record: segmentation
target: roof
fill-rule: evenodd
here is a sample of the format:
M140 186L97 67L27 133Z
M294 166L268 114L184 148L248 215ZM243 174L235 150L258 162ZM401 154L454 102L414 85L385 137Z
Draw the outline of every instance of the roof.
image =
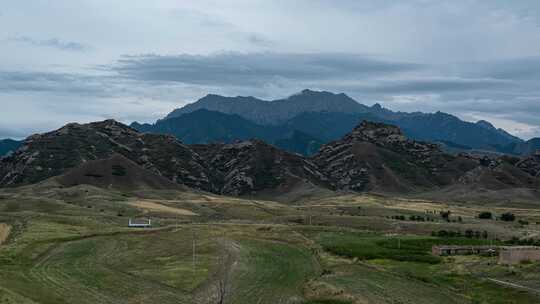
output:
M442 249L468 249L472 248L477 249L489 249L496 248L499 246L483 245L434 245L433 248Z
M504 247L500 247L504 250L540 250L540 247L536 246L502 246Z

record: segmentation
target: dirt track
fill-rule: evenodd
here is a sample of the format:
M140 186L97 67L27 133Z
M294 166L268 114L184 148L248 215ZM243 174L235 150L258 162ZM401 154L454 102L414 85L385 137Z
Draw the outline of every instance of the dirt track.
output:
M5 241L6 241L8 237L11 230L11 226L8 225L4 223L0 223L0 245Z
M218 269L207 281L197 288L194 297L194 303L201 304L215 303L219 302L220 294L223 294L223 299L228 300L231 298L234 292L232 282L233 278L232 278L240 257L240 247L236 242L226 239L220 239L218 242L220 246L221 250L219 261L220 264Z
M190 216L197 216L197 214L189 210L185 209L171 207L154 202L150 201L138 200L140 201L131 202L130 205L141 209L150 211L170 213L179 215Z
M512 288L524 290L538 294L540 294L540 290L535 289L520 285L513 283L495 279L491 278L488 278L486 279L497 284L505 286Z

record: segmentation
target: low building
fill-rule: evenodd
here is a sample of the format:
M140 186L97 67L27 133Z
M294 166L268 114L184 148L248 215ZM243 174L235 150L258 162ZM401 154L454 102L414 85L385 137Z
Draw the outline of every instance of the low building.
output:
M433 245L432 248L432 254L438 256L466 255L479 254L491 254L496 255L499 251L498 246L491 246L487 245L475 246L469 245L471 246L455 245Z
M128 227L135 228L150 228L151 226L151 219L132 219L130 218L128 223Z
M518 264L524 262L531 262L540 261L540 247L532 246L511 246L507 247L501 247L499 258L499 264L505 264L509 265Z

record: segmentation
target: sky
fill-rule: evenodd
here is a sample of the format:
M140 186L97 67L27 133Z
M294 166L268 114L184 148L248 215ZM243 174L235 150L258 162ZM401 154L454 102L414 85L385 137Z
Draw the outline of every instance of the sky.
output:
M52 130L70 122L88 122L112 118L124 122L153 122L175 109L209 94L253 96L268 100L283 98L307 88L347 94L365 105L379 104L396 111L448 112L468 121L486 120L524 139L540 136L540 0L507 1L503 0L394 0L181 0L64 0L26 0L0 2L0 138L22 138L34 133Z

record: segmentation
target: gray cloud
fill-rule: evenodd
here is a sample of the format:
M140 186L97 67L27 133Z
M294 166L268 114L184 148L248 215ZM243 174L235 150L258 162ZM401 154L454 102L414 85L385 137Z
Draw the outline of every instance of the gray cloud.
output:
M38 93L43 92L69 94L74 94L97 97L110 96L110 83L107 76L93 76L82 74L45 72L35 71L0 71L0 92L5 92L9 93L16 92L31 92Z
M524 81L529 80L536 81L540 76L540 57L525 57L523 58L515 58L503 60L495 60L488 62L481 62L461 64L460 68L464 74L481 77L483 76L487 76L499 79L507 79Z
M91 50L89 46L78 42L70 41L63 41L57 38L54 38L42 40L36 39L26 36L19 36L15 37L11 37L6 40L13 42L21 43L33 46L42 47L48 47L58 49L64 51L68 51L79 52Z
M246 54L236 53L223 53L215 55L203 56L196 55L160 56L156 55L126 56L110 68L126 78L144 81L162 81L209 85L239 85L243 86L256 85L262 85L284 79L300 81L307 81L331 79L342 79L346 77L363 77L384 74L389 74L419 69L421 65L407 63L378 60L365 56L349 54L316 54L250 53Z
M10 138L13 139L19 140L24 138L28 136L32 132L26 129L15 128L11 128L3 126L0 126L0 139Z
M246 40L251 44L258 46L267 47L272 45L272 41L271 41L268 39L259 34L252 33L246 35Z
M374 86L363 88L367 91L387 94L424 93L445 93L478 91L497 88L499 89L503 88L507 89L516 85L511 81L495 79L482 79L460 78L437 78L435 77L431 79L407 79L395 81L386 81Z
M419 111L444 111L472 120L480 118L492 119L496 126L517 126L509 129L525 136L540 135L540 56L540 3L536 0L509 1L503 0L482 1L474 0L438 1L424 0L396 1L387 0L343 1L317 0L280 1L230 0L226 4L213 0L152 2L120 0L107 3L107 10L100 1L11 1L2 6L0 26L4 31L0 56L0 123L15 130L45 131L69 121L87 121L104 117L114 117L149 121L208 93L227 95L251 95L267 99L280 98L307 88L347 93L362 103L371 104L378 102L394 110ZM124 55L155 54L140 56Z

